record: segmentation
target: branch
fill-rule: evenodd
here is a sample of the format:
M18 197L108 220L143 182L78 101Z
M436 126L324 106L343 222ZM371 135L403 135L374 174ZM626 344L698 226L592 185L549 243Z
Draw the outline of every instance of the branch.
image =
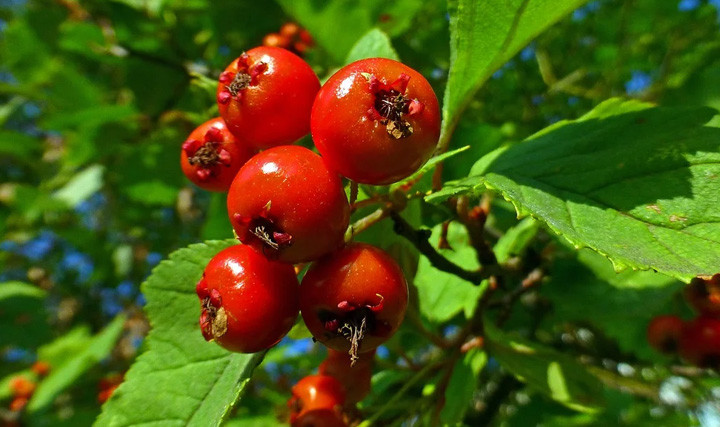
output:
M467 270L453 263L436 251L428 241L430 234L429 230L416 230L396 212L390 212L390 216L394 223L394 231L399 235L405 238L415 246L417 250L427 257L431 264L437 269L457 276L478 286L484 280L497 273L494 268L484 268L475 271Z

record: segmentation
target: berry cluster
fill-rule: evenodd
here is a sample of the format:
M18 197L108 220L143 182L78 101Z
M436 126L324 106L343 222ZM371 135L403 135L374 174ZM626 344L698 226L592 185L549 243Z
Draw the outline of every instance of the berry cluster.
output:
M37 361L32 366L27 374L19 375L12 377L8 384L12 398L8 408L16 416L23 410L36 390L38 381L49 374L51 368L47 362L41 361Z
M315 43L310 33L295 23L289 22L282 25L278 33L268 33L263 39L263 45L265 46L285 48L302 57L309 49L313 47Z
M193 131L182 146L181 167L191 181L210 191L227 191L227 210L234 232L242 244L222 250L208 263L196 289L201 304L200 327L203 337L235 352L257 352L275 345L290 330L299 313L315 339L332 349L318 376L308 378L293 388L293 425L310 425L307 420L331 418L344 425L343 414L332 408L353 405L368 393L372 356L376 347L392 336L402 322L408 303L408 286L399 265L385 252L371 245L344 241L351 214L342 176L363 184L386 185L410 176L430 158L439 137L440 121L438 102L432 88L422 75L395 60L379 58L360 60L337 71L323 87L309 65L287 49L265 46L251 49L232 62L219 77L217 102L221 117L210 120ZM320 155L309 149L292 144L310 132ZM297 274L305 262L313 262L299 284ZM306 394L308 387L338 391ZM302 39L304 34L296 27L291 31Z
M698 314L696 318L690 321L684 321L675 315L664 315L656 317L650 322L647 332L648 341L653 348L665 354L679 354L685 361L699 367L716 369L720 369L720 273L710 277L695 277L684 290L685 299Z

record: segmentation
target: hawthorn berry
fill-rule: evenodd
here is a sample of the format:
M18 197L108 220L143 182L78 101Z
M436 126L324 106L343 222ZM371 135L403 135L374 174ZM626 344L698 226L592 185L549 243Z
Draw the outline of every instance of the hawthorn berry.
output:
M293 427L328 426L345 426L341 413L342 407L345 403L345 392L342 385L336 378L326 375L310 375L301 379L291 390L292 395L287 404L291 412L290 417L290 422Z
M710 277L694 277L691 281L684 289L684 295L689 304L700 314L716 317L720 317L720 272Z
M279 145L290 144L309 133L310 127L310 113L315 96L320 88L319 80L308 64L298 56L287 50L278 47L262 46L248 51L235 60L220 74L217 92L217 101L220 113L232 133L241 138L257 149L263 149Z
M196 286L196 292L201 302L200 328L204 338L208 341L214 341L228 350L244 353L258 352L274 345L290 330L298 314L298 280L291 265L269 260L250 246L244 245L235 245L223 250L210 260L203 273L203 277Z
M316 146L329 165L342 175L357 182L379 185L396 182L412 174L430 158L438 142L440 130L440 113L437 98L431 86L421 74L400 62L383 58L370 58L351 63L334 74L323 86L317 96L312 110L311 133Z
M16 376L11 379L9 383L9 387L12 393L13 397L22 398L27 398L31 397L34 392L36 388L37 384L23 376Z
M236 173L245 162L253 156L254 152L249 146L236 138L227 128L222 118L218 117L205 122L194 130L183 144L181 152L181 167L186 177L201 188L211 191L222 192L227 191Z
M678 351L678 347L684 324L683 320L676 316L672 315L662 315L652 319L647 328L647 339L650 345L659 352L667 354L673 354Z
M391 337L403 321L408 301L408 287L400 267L387 253L376 247L361 243L354 243L315 262L307 272L301 283L300 300L301 313L309 330L316 339L332 349L350 354L352 364L357 363L359 353L370 352Z
M698 367L720 369L720 319L704 316L700 316L684 325L679 342L679 352L681 357L688 362Z
M268 256L284 262L295 263L313 260L341 246L349 221L349 206L340 177L336 173L329 170L320 156L301 146L281 146L269 149L256 155L241 168L231 186L227 198L228 213L233 227L240 241L254 247Z
M328 349L328 356L320 365L318 371L319 375L328 375L337 379L343 386L346 393L346 404L354 404L365 398L371 392L371 383L372 371L375 353L374 349L366 353L360 353L354 364L353 364L350 356L345 352L339 352L332 349Z

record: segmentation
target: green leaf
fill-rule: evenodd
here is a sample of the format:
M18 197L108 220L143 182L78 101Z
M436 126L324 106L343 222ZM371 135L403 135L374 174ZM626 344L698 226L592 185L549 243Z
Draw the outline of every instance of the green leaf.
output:
M361 37L354 45L348 54L345 63L348 64L361 59L379 57L393 59L399 61L399 57L396 51L395 51L389 38L381 29L374 28Z
M552 399L572 409L583 411L592 411L604 405L603 392L603 386L597 378L587 371L585 367L571 357L514 335L507 334L495 327L490 319L486 319L485 325L486 339L485 343L488 353L493 357L506 369L530 387L546 395Z
M192 245L171 254L169 259L160 263L142 286L142 290L147 299L146 311L153 328L146 340L146 352L139 356L126 375L126 379L104 406L96 425L111 426L162 423L166 425L218 425L231 409L248 382L252 371L262 359L264 353L250 354L231 353L214 343L204 341L197 324L201 309L194 289L208 261L221 250L237 243L234 239Z
M42 148L42 141L29 135L13 131L2 130L0 133L0 154L16 156L22 158L28 158L32 155L36 155Z
M466 146L435 156L430 159L417 171L407 178L397 183L392 184L390 187L390 193L405 186L416 182L425 174L434 169L437 165L446 160L470 149L470 146Z
M19 282L0 283L0 349L6 346L13 345L23 347L33 347L50 338L50 328L47 321L48 314L45 308L45 302L46 292L30 284Z
M419 262L414 284L418 291L418 301L420 310L423 316L432 322L445 322L463 311L468 315L472 313L477 302L484 290L484 286L477 286L454 275L434 268L426 257L421 256ZM439 253L455 263L469 270L480 268L475 251L470 245L466 229L462 225L452 222L449 227L447 239L452 249L438 249ZM441 232L441 225L434 227L430 241L436 248Z
M92 165L77 174L67 183L60 189L56 191L52 196L56 199L62 201L69 206L74 207L101 189L103 185L103 177L104 167L101 165Z
M553 303L551 321L560 324L567 322L575 322L582 325L589 324L616 341L623 352L633 353L649 361L661 360L657 352L650 348L646 338L646 327L653 317L661 314L680 313L683 303L676 298L684 284L667 276L651 272L627 270L617 274L608 260L597 253L585 249L574 253L572 258L558 257L553 266L549 282L540 286L540 293Z
M487 353L476 348L466 353L461 361L455 364L452 374L445 393L445 404L440 414L440 418L444 425L457 425L462 421L469 407L475 391L478 386L478 378L481 371L487 363Z
M88 370L110 354L123 329L125 320L124 316L118 316L102 331L92 339L82 351L74 354L72 358L68 358L65 363L59 366L53 366L49 376L41 382L29 402L27 408L28 413L44 411L62 391L71 386Z
M476 163L470 177L448 185L443 194L427 198L437 202L449 194L478 191L483 186L497 191L514 204L520 215L533 215L577 247L589 247L610 258L617 268L652 269L683 279L701 274L714 275L720 262L720 212L717 208L718 178L720 174L720 129L703 126L716 112L708 108L648 108L647 104L609 100L578 120L560 122L517 144L494 151Z
M518 224L510 229L498 240L493 249L497 259L498 263L502 264L508 261L511 256L521 256L524 250L537 233L539 229L539 223L531 218L525 218Z
M443 118L442 133L447 134L453 130L462 112L473 97L475 93L492 74L535 37L573 10L588 0L488 0L484 1L468 0L448 0L450 19L451 49L451 64L443 104Z

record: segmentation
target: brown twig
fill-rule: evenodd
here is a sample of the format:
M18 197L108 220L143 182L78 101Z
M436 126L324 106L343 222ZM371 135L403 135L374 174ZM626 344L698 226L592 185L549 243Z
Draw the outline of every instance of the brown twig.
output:
M426 256L432 265L439 270L455 275L475 285L478 285L496 272L496 268L483 268L473 271L464 269L450 261L435 250L428 240L430 236L430 230L416 230L404 219L398 213L390 211L390 216L394 223L394 231L398 234L405 238L414 245L419 252Z

